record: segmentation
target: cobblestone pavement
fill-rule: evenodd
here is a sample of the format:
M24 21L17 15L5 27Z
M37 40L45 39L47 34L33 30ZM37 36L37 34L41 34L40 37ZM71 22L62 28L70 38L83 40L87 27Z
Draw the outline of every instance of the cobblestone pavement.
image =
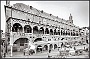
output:
M29 55L27 54L24 56L23 52L13 52L13 56L11 57L10 56L10 54L7 55L6 58L46 58L48 57L48 51L43 51L45 52L40 53L42 52L38 52L37 54ZM85 55L73 56L68 56L65 58L88 58L88 53L83 54ZM51 52L49 55L56 57L59 53L57 49L52 51ZM59 58L60 58L60 57L59 56Z

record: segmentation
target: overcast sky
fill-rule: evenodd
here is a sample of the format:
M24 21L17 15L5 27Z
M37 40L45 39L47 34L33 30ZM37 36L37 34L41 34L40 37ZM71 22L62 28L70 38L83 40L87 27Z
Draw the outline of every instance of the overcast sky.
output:
M27 5L33 6L33 7L38 9L41 10L42 10L50 14L52 14L59 17L60 18L64 18L62 19L68 20L69 18L70 12L73 17L73 21L75 25L81 27L85 27L89 26L89 1L10 1L11 6L12 5L16 3L23 3ZM5 1L1 1L1 31L2 29L5 33L5 14L4 11L5 13L4 6L6 3Z

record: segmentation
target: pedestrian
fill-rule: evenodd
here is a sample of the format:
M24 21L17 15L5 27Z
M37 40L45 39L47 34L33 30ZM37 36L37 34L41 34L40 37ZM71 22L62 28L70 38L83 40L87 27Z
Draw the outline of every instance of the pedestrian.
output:
M49 50L49 54L51 51L52 50Z
M4 59L6 57L6 53L4 53Z
M5 48L5 44L3 42L3 56L5 59L6 55Z
M25 51L24 54L25 56Z
M84 49L85 51L85 46Z
M29 51L29 55L31 55L32 54L30 49Z
M48 54L48 58L52 57L49 55L51 51L52 50L47 51L50 52Z
M31 46L28 47L29 55L31 55L31 49L30 48Z
M24 54L25 56L25 50L23 50Z

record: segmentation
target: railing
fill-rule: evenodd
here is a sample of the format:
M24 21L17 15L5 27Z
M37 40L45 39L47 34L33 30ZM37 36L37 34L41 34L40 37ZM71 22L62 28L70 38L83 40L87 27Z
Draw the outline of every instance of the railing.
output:
M26 33L18 32L13 32L13 37L25 37L33 34L30 33Z

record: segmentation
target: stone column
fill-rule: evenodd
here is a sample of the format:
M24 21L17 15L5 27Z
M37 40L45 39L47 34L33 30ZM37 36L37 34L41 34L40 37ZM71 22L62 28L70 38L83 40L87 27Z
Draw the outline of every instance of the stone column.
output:
M32 28L32 35L33 33L33 26Z
M23 28L23 33L25 33L24 30L24 25Z
M32 36L31 41L34 42L33 35L33 25L32 27Z
M12 52L13 50L13 46L11 44L11 56L10 54L11 58L13 56Z
M61 27L60 29L60 37L61 35Z
M49 42L48 45L48 53L50 48L50 46L49 48L50 44Z
M72 36L71 35L72 31L70 31L70 40Z
M10 56L12 57L13 47L13 36L11 31L10 36L10 42L11 54Z
M53 36L54 34L54 29L53 31Z
M11 27L10 36L10 43L11 51L11 55L10 55L12 58L13 46L13 42L14 38L12 30L13 25L13 21L14 20L10 19L11 21L11 25L10 23Z
M44 35L45 33L45 27L44 29Z
M54 49L54 43L53 45L53 51Z
M36 52L37 48L35 48L35 55L37 52L37 50Z

